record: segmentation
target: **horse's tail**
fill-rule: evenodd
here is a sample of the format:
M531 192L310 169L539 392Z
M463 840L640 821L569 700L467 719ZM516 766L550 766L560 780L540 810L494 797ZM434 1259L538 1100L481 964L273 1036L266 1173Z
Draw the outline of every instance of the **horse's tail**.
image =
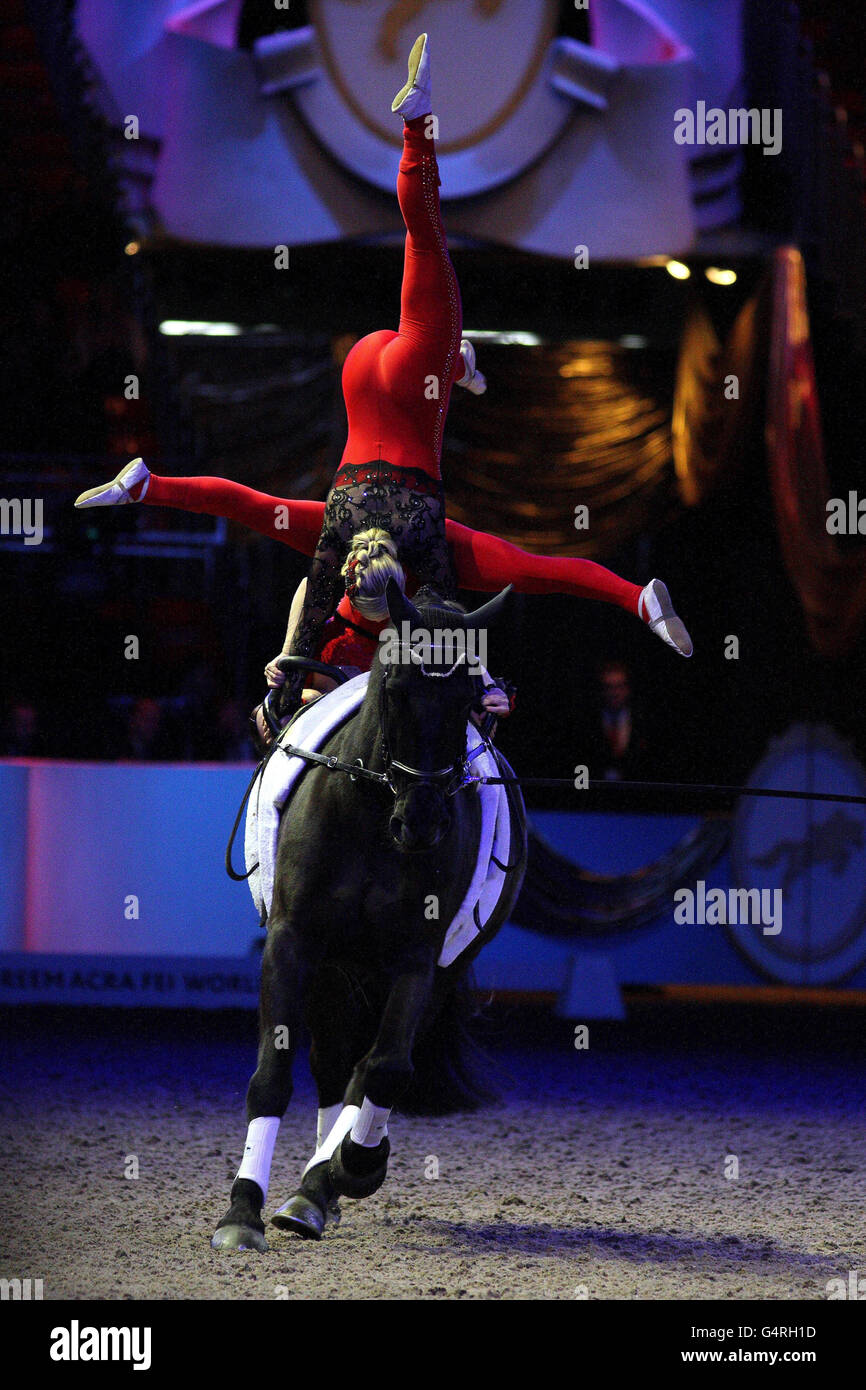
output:
M418 1034L413 1052L414 1074L411 1086L400 1102L400 1109L406 1113L423 1114L444 1114L459 1110L473 1110L496 1099L498 1095L489 1080L491 1065L476 1040L473 1022L478 1016L471 965L452 975L449 970L441 972L431 1015Z

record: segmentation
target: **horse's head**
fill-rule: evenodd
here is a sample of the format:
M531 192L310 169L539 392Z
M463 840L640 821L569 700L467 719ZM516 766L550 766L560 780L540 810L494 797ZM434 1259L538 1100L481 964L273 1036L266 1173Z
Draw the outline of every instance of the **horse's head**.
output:
M507 595L507 589L476 612L467 614L459 606L446 603L429 590L419 590L417 607L391 582L386 593L392 626L382 633L374 670L375 687L380 691L380 724L386 768L395 797L389 829L399 849L418 852L432 849L448 831L451 823L450 796L462 780L466 743L466 725L469 709L481 694L481 668L486 662L486 626L498 615Z

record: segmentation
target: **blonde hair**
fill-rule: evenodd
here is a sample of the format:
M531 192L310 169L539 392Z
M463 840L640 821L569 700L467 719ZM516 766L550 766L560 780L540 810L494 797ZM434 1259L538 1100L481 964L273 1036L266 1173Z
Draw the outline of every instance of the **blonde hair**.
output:
M374 621L382 621L389 617L385 593L389 579L394 579L402 591L405 586L405 574L397 556L396 544L388 532L381 528L370 528L354 535L346 561L341 571L351 603L365 617Z

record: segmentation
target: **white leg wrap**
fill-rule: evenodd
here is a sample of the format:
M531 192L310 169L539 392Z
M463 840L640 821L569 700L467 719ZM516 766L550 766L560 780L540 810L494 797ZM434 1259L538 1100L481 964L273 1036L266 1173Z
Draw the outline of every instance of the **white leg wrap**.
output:
M249 1123L244 1153L237 1177L257 1182L262 1191L264 1200L267 1195L273 1152L281 1120L280 1117L258 1117Z
M321 1147L342 1112L343 1107L341 1102L328 1107L318 1109L317 1130L317 1148Z
M351 1137L354 1142L367 1147L376 1147L388 1132L388 1119L390 1115L390 1109L374 1106L365 1095L359 1114L351 1133Z
M304 1173L317 1164L330 1158L345 1135L351 1128L359 1113L359 1107L352 1105L340 1107L340 1114L332 1127L323 1143L319 1146L305 1168Z

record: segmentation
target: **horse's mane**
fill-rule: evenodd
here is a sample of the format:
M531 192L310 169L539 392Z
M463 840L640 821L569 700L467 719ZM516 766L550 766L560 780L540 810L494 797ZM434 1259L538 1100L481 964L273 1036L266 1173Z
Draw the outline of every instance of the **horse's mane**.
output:
M467 610L455 600L444 599L431 585L423 585L416 593L411 601L424 617L429 627L440 627L445 626L457 615L463 615Z

